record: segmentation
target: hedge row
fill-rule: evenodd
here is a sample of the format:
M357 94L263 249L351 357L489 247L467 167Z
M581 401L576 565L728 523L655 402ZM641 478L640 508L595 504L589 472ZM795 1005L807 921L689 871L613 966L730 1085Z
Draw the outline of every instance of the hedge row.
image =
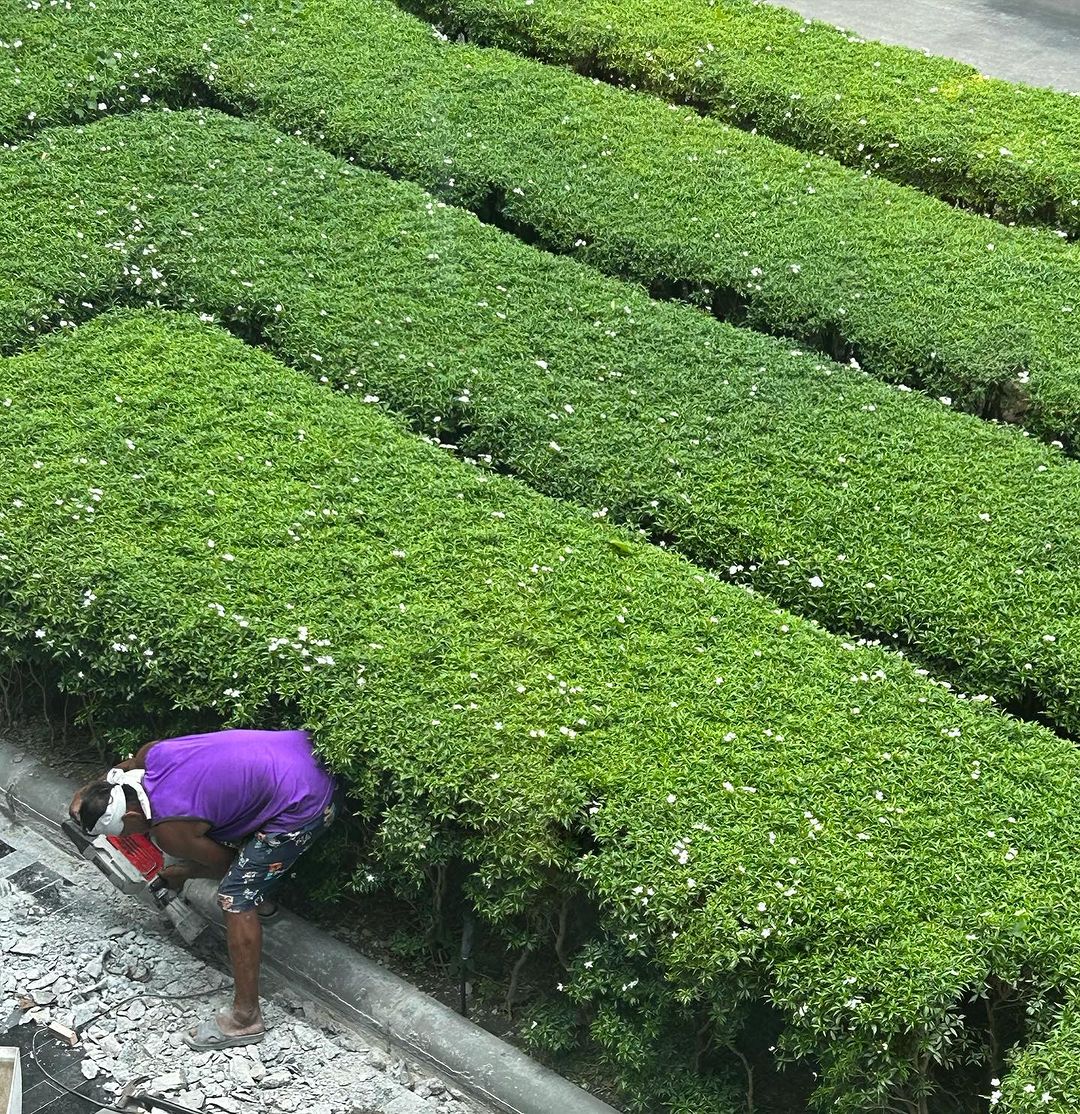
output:
M991 1114L1047 1114L1047 1110L1074 1110L1080 1108L1080 1003L1073 994L1053 1026L1040 1039L1032 1040L1017 1056L1012 1070L1003 1077L992 1077L990 1095Z
M790 348L776 340L715 322L687 308L656 302L579 264L534 250L403 183L357 169L265 128L214 113L144 114L50 133L0 161L0 276L0 341L12 351L40 328L92 314L113 298L155 300L212 314L323 380L358 395L375 395L427 433L458 444L469 456L491 455L536 488L650 532L650 536L839 630L896 635L974 694L987 694L1080 732L1080 584L1080 467L1049 446Z
M866 169L998 217L1048 222L1074 235L1080 234L1080 104L1078 96L989 78L965 63L864 39L755 0L568 0L402 0L407 5L439 21L453 37L462 30L477 41L528 53L686 104L806 150L820 151L856 169Z
M0 98L9 133L47 121L137 105L145 92L193 91L374 167L405 177L561 252L567 252L609 273L642 281L658 294L684 296L757 329L783 333L976 411L1020 421L1044 435L1076 440L1080 430L1080 264L1074 248L1043 229L1007 229L912 191L687 112L500 51L439 44L424 25L384 0L329 0L303 5L246 4L240 14L219 0L161 0L144 14L141 1L105 0L91 7L43 7L12 21L22 29L19 83Z
M230 722L252 722L278 700L313 729L332 764L350 778L364 814L382 817L380 856L394 874L452 860L470 864L472 894L483 914L511 926L539 904L569 892L589 895L598 923L572 956L561 994L586 1013L633 1085L652 1080L652 1105L713 1114L725 1101L685 1068L672 1016L730 1032L741 999L766 996L782 1011L786 1054L820 1058L820 1103L837 1112L904 1107L947 1066L990 1055L967 997L1007 983L1035 998L1077 984L1080 949L1080 820L1072 802L1080 753L1055 735L946 694L893 654L848 647L819 628L510 480L471 467L410 435L376 408L354 405L194 318L145 312L103 317L28 354L0 361L0 624L8 657L59 670L64 687L120 708L147 699L221 711Z

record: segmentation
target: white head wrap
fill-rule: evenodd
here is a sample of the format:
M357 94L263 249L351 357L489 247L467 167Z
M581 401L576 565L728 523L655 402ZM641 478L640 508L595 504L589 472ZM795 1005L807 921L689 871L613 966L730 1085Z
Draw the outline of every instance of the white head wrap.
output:
M151 809L149 799L142 784L145 773L142 769L127 771L113 767L106 775L105 781L113 787L107 807L89 834L96 836L100 835L117 836L123 834L123 817L128 810L127 799L124 789L125 785L133 789L148 820L151 816Z

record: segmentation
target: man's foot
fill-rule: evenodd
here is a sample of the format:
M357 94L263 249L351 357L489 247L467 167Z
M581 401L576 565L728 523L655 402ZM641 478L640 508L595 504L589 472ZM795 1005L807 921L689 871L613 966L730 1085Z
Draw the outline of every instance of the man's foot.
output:
M202 1023L184 1034L183 1039L190 1049L201 1051L240 1046L261 1042L265 1035L265 1028L261 1015L256 1013L252 1018L238 1016L232 1008L221 1009L212 1019Z

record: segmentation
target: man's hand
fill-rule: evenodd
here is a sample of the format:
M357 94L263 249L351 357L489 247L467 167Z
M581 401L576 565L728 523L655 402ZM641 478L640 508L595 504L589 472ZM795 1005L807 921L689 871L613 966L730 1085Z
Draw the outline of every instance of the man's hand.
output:
M174 864L163 868L159 871L157 876L166 882L169 888L178 893L186 881L197 876L195 869L189 864Z
M217 879L221 877L223 872L212 866L208 866L194 861L183 862L164 867L159 871L157 876L164 880L171 890L179 891L187 880L198 878L206 878Z

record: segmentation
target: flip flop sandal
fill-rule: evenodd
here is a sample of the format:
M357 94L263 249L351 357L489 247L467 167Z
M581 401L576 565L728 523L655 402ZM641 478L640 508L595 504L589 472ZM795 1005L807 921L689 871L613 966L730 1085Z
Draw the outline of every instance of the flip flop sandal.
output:
M194 1034L184 1032L182 1039L189 1048L196 1051L205 1051L243 1046L261 1042L265 1036L265 1030L257 1033L241 1035L231 1035L224 1033L221 1029L216 1016L199 1024Z

